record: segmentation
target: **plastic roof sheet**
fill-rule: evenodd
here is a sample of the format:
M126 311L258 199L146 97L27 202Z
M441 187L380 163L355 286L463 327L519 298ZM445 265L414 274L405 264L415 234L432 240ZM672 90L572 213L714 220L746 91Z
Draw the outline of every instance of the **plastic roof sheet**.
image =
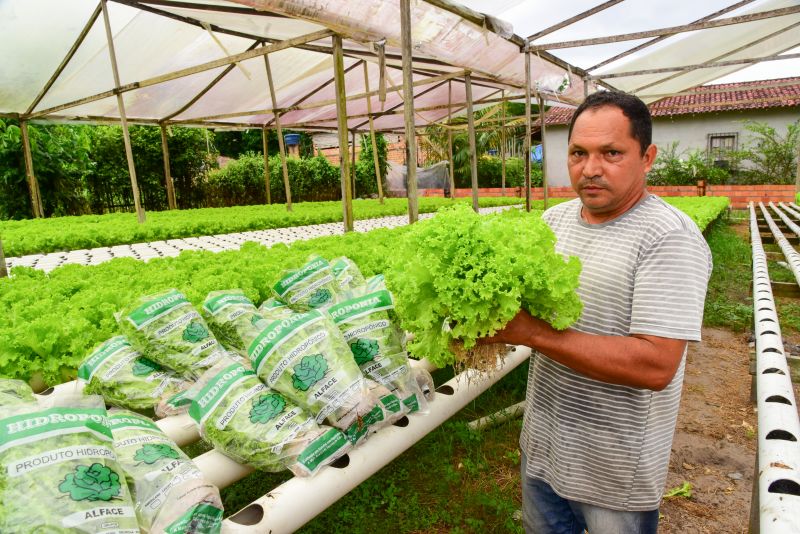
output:
M122 87L247 51L255 47L332 29L344 37L347 98L365 92L363 61L368 65L370 90L378 90L379 68L374 43L385 40L387 93L385 102L371 96L372 113L387 112L374 120L376 130L403 130L399 8L397 0L256 1L160 0L111 0L107 4ZM0 114L40 120L114 121L119 119L103 17L97 17L76 52L38 103L31 107L99 6L98 0L6 0L0 3ZM415 120L419 127L447 118L448 97L465 107L464 68L473 72L473 100L524 93L524 65L518 36L507 40L488 19L484 27L462 17L458 10L441 0L437 4L412 1L415 82L455 72L458 78L414 86L415 107L441 107L416 113ZM122 92L129 122L242 127L275 125L263 55L220 67ZM335 86L330 36L300 46L268 54L282 124L293 128L336 129ZM560 100L574 103L583 95L582 82L567 64L545 58L533 57L534 86ZM368 129L365 97L347 101L348 129ZM561 95L552 91L570 74L572 85Z

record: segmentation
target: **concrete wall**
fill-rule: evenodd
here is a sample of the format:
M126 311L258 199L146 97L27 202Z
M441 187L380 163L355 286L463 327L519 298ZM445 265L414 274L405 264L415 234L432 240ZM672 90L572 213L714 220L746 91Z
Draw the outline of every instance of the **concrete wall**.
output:
M655 117L653 127L653 142L661 149L676 141L679 142L678 151L707 150L709 134L730 133L738 133L737 147L741 148L743 144L752 134L744 128L744 121L749 120L767 123L782 135L786 133L788 124L800 118L800 114L793 108L761 110L728 111L689 115ZM565 186L570 184L566 166L567 148L567 125L553 125L546 128L546 160L548 182L554 186Z

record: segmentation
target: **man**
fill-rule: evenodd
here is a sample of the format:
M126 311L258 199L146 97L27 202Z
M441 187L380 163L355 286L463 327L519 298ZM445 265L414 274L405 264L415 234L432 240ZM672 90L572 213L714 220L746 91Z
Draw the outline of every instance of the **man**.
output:
M704 300L711 267L710 253L701 232L687 216L646 191L646 175L655 160L657 149L651 142L651 117L645 104L635 96L606 91L591 94L575 112L569 130L568 168L572 186L580 198L550 208L543 216L557 236L557 252L582 259L579 293L585 306L581 318L570 330L558 331L522 310L505 328L486 340L531 346L540 354L531 361L523 428L520 440L522 455L523 521L527 532L540 534L589 532L593 534L655 533L679 404L687 342L700 340Z

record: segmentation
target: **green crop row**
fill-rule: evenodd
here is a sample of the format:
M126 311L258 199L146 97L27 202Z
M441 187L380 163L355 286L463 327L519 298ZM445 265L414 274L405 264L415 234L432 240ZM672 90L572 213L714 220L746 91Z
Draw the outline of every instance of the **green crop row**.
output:
M663 199L673 206L681 210L689 215L703 232L712 221L717 219L730 205L730 200L726 197L666 197Z
M353 259L367 276L386 271L387 259L394 254L398 238L409 230L408 226L391 229L379 229L366 233L357 232L296 242L288 246L280 244L268 248L254 243L246 243L240 250L217 253L202 251L186 251L173 258L154 259L146 263L128 258L120 258L95 266L66 265L46 274L39 270L21 267L13 269L11 278L0 279L0 349L0 376L29 380L38 373L47 385L74 379L77 367L93 346L118 332L114 314L140 296L174 287L182 291L193 304L199 305L211 290L241 288L250 299L259 303L270 296L270 288L285 269L300 266L312 252L329 258L345 255ZM695 206L678 206L689 212L705 209L706 200L701 199Z
M342 205L340 201L294 203L291 212L286 211L285 205L280 204L147 212L145 224L138 224L135 214L125 213L61 217L16 221L0 221L0 237L7 257L171 239L336 222L342 220ZM354 215L357 220L407 214L407 199L390 198L382 205L376 200L354 200ZM441 198L419 198L419 213L434 212L443 206L452 204L454 200ZM480 206L488 207L523 203L523 199L508 197L480 198ZM467 197L454 202L472 202Z

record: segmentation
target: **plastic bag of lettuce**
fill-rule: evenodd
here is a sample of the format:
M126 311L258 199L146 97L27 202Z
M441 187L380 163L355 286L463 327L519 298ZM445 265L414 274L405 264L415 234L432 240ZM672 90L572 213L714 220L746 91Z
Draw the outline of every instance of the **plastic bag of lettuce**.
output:
M286 303L295 311L302 312L320 308L325 308L336 302L340 292L340 287L327 260L318 256L312 256L308 262L298 269L286 271L273 287L273 291L278 299Z
M259 314L267 320L270 321L283 319L290 316L295 313L286 303L274 297L270 297L261 304L258 309Z
M42 409L34 402L4 408L0 426L0 533L37 532L57 533L78 532L93 533L140 534L133 503L122 470L116 459L102 396L62 396L52 408Z
M140 527L145 531L172 534L213 534L220 533L223 511L218 489L204 479L204 475L173 441L169 438L147 417L124 410L112 410L108 417L109 426L113 435L115 452L119 463L126 474Z
M125 336L115 336L95 348L78 368L78 380L85 383L84 394L101 394L108 404L145 413L153 412L160 417L177 414L185 410L169 403L169 399L190 387L193 384L142 355L133 348Z
M23 381L15 379L0 379L0 407L14 405L29 402L35 402L33 391L29 385Z
M142 297L117 315L117 320L122 331L133 345L146 357L170 369L174 370L189 379L195 379L226 354L210 331L204 320L182 293L174 289L161 293Z
M237 461L262 470L276 472L287 468L299 476L310 476L349 451L350 443L338 429L318 425L312 416L277 392L269 390L256 376L254 372L235 362L223 360L204 374L188 394L192 401L189 414L199 426L200 434L219 451Z
M317 423L327 420L329 424L344 431L354 443L367 435L369 431L378 429L401 418L404 412L398 402L380 402L390 393L385 387L370 384L362 375L346 342L328 314L318 309L303 313L294 314L284 319L270 322L248 345L248 352L253 368L259 377L270 387L315 416Z
M216 337L226 348L231 349L247 359L247 348L244 340L253 338L262 329L267 325L267 321L259 312L253 303L244 293L241 289L231 289L229 290L214 291L208 294L201 308L203 314Z
M427 411L427 401L413 373L403 344L404 334L389 315L394 308L394 301L391 293L384 288L333 305L328 311L334 322L340 329L345 340L349 345L355 360L364 375L389 388L403 403L408 412Z

